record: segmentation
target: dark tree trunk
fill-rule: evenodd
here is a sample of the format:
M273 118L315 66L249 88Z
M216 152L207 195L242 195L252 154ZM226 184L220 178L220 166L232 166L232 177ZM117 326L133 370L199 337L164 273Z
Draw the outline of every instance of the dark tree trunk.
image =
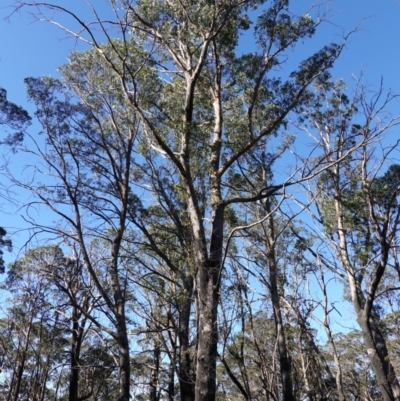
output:
M71 351L71 355L70 368L71 366L69 389L69 401L78 401L79 382L80 364L80 352L82 340L83 333L83 329L80 325L79 320L79 313L76 307L73 307L72 338Z
M116 302L115 313L116 319L117 339L117 343L119 351L119 396L118 401L129 401L130 395L130 369L129 346L129 342L127 332L125 313L125 305L124 301L122 297L116 297Z
M195 397L195 382L193 361L193 357L190 351L190 346L189 342L190 336L190 317L193 293L193 277L187 277L184 279L185 293L185 298L182 303L182 307L180 311L179 332L178 334L180 347L179 352L180 363L179 368L179 380L181 396L181 401L194 401Z
M175 360L171 360L170 363L168 373L168 379L169 377L168 384L168 396L167 400L170 401L174 401L175 397Z
M150 384L150 389L149 400L152 401L158 401L159 398L158 395L159 394L158 389L159 368L160 362L160 348L159 344L155 344L155 347L153 353L153 365L151 369Z
M214 401L216 394L216 369L217 347L218 336L217 323L218 295L214 289L217 284L218 278L207 269L208 271L201 273L199 295L198 343L195 397L195 401Z
M223 240L224 210L220 206L215 209L213 216L213 227L210 244L210 255L206 265L199 267L199 288L198 295L199 299L198 304L199 311L198 326L198 341L195 398L196 401L215 401L216 395L216 371L217 351L218 333L217 318L219 299L219 291L222 266L222 246Z

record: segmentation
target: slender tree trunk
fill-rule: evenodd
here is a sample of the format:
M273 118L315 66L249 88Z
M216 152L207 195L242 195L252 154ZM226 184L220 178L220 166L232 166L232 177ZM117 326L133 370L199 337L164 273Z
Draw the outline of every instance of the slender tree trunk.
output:
M119 396L118 401L129 401L130 395L130 369L129 346L129 342L127 334L126 320L125 315L125 307L124 303L121 298L116 307L116 316L117 340L119 352Z
M53 326L53 331L52 329L53 334L51 340L51 347L46 356L46 361L43 369L41 382L42 384L40 388L40 394L38 400L39 401L43 401L45 400L46 392L46 386L49 375L51 368L51 356L53 352L54 348L54 344L56 336L55 334L55 330L58 326L59 320L59 316L57 313L56 316Z
M216 369L217 347L218 336L217 323L218 293L214 290L217 285L218 279L210 270L212 269L208 269L200 273L199 303L198 336L197 365L196 375L195 398L196 401L214 401L216 394Z
M338 353L335 344L329 322L328 301L327 286L325 280L324 274L322 268L320 268L321 289L324 297L323 304L324 317L323 322L329 345L330 345L336 368L336 374L335 376L336 388L339 399L339 401L345 401L345 397L343 389L342 369Z
M219 300L219 294L220 278L222 266L222 252L223 230L224 219L223 216L224 211L222 207L217 206L213 214L213 227L210 244L210 256L206 264L199 269L199 287L198 294L199 298L198 338L197 363L196 375L195 396L195 401L214 401L216 397L216 371L217 351L218 335L217 316Z
M131 153L134 135L129 138L127 145L127 149L124 174L123 179L120 184L121 192L121 205L119 226L115 237L113 243L111 255L112 257L112 263L110 273L112 284L114 291L114 306L110 308L113 310L115 318L115 325L117 333L117 343L119 350L119 397L118 401L129 401L130 397L130 350L126 322L125 308L126 304L125 289L121 284L119 273L119 261L122 239L126 229L129 192L129 178L131 163Z
M174 401L175 397L175 361L174 359L170 361L170 363L168 371L168 395L167 400L170 401Z
M14 367L13 372L10 382L9 392L7 397L7 401L11 401L12 400L14 384L16 375L16 371Z
M179 381L181 396L180 394L181 401L194 401L195 397L195 382L193 360L190 350L190 346L189 342L190 334L189 327L193 293L193 277L187 277L184 279L185 293L185 297L182 303L182 307L180 311L179 320L179 346L180 344L179 353L180 362L179 369Z
M149 400L152 401L158 401L158 380L159 376L160 354L160 347L158 343L156 343L154 348L153 355L153 365L151 369L150 382L150 389Z
M72 336L71 353L70 370L69 397L69 401L78 401L79 382L80 364L80 351L82 340L83 330L80 325L79 320L78 312L76 307L73 307L72 320Z
M19 397L19 393L22 380L27 354L28 349L29 345L30 335L32 327L33 321L33 311L32 311L27 332L25 338L26 336L25 346L24 344L24 349L22 350L21 359L19 362L19 364L16 377L16 383L15 387L14 398L13 396L14 401L18 401ZM9 390L12 391L12 389Z
M283 323L278 285L278 268L275 251L275 240L276 238L273 217L271 215L267 220L268 230L266 236L267 256L269 271L269 286L274 313L275 328L277 339L277 344L280 366L280 372L283 396L283 401L294 401L291 373L291 360L287 350L285 328ZM271 214L271 208L270 201L267 197L266 202L266 210L267 214Z
M309 378L308 367L305 359L302 342L302 334L299 334L298 338L299 342L299 349L300 353L301 365L304 381L304 387L305 391L307 394L309 401L315 401L314 394L312 390L309 382Z
M370 361L380 388L384 401L400 401L400 388L393 368L389 360L386 342L375 321L373 315L373 299L369 301L370 305L368 306L361 288L360 287L360 282L355 279L355 269L352 264L349 257L344 220L344 215L338 179L339 175L339 166L336 166L332 176L335 187L335 204L337 223L337 231L339 239L339 257L347 272L349 286L352 300L359 324L362 330L364 341ZM380 281L380 278L374 277L373 280Z

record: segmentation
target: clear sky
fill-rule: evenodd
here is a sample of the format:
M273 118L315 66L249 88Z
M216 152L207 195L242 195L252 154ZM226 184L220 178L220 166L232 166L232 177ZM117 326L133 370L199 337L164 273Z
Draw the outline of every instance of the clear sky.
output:
M385 87L400 92L400 77L398 65L400 61L400 0L395 0L334 0L327 3L331 14L330 22L323 24L312 43L316 49L326 43L340 39L341 35L353 29L364 18L368 18L359 25L362 29L350 38L346 49L335 69L335 77L350 80L352 74L359 75L362 69L369 83L373 86L378 84L381 76L385 78ZM0 87L6 88L12 101L26 106L26 99L23 78L30 76L55 75L57 67L65 63L67 54L76 47L76 42L55 27L45 23L33 22L33 17L22 11L7 21L3 19L12 11L6 6L13 0L0 0ZM73 7L76 12L83 15L87 21L91 18L84 0L59 0L55 3L68 7ZM294 10L306 10L311 1L307 0L291 0ZM105 0L93 0L93 4L100 5L100 9L105 10Z
M321 7L324 10L329 7L330 20L322 25L312 41L298 47L294 56L300 60L324 45L333 41L342 41L341 36L352 30L359 24L359 31L351 36L345 49L333 72L334 78L342 78L346 81L351 81L353 75L359 76L363 70L364 79L372 88L378 86L382 76L386 88L400 93L400 76L399 72L400 56L400 0L334 0ZM57 75L57 67L65 63L69 52L78 46L76 41L54 26L43 22L35 22L28 10L17 13L9 19L5 19L13 10L7 6L14 0L0 0L0 87L7 89L9 99L32 112L31 106L27 104L23 79L30 76ZM91 19L90 12L85 0L55 0L57 4L72 8L87 21ZM8 205L3 205L3 210L0 215L0 225L11 228L20 226L18 213ZM310 0L294 0L290 2L296 12L306 11L311 4ZM107 11L106 0L92 0L102 14ZM25 161L20 155L12 156L12 164L21 166ZM253 43L242 43L243 52L252 47ZM39 129L36 125L32 125L31 132ZM13 240L18 246L18 238ZM71 23L64 19L65 24Z

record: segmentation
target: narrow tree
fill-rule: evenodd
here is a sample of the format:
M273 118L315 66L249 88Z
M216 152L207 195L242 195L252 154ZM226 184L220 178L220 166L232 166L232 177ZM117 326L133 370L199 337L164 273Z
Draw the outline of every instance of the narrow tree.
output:
M399 118L382 117L385 109L395 97L389 93L385 95L382 89L369 99L363 89L359 87L354 99L349 99L344 92L343 82L320 84L316 89L316 100L309 109L310 129L317 131L319 144L331 162L339 161L318 179L316 187L316 203L320 221L324 226L326 234L340 262L340 266L335 266L339 274L347 278L348 289L363 336L365 349L368 354L384 400L389 401L400 400L400 387L388 353L385 336L380 325L380 318L377 307L377 299L381 296L383 279L391 267L391 251L399 233L400 213L397 205L399 192L399 167L395 165L387 167L386 160L399 143L387 145L379 158L375 145L376 141L384 141L383 132L398 124ZM365 145L351 157L342 158L346 152L359 138L363 138Z

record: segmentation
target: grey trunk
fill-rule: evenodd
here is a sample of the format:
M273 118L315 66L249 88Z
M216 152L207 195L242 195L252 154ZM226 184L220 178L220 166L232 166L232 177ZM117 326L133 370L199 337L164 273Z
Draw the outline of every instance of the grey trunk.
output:
M213 227L210 244L210 255L207 263L199 268L198 311L199 315L198 320L198 341L197 362L195 392L195 401L215 401L216 397L216 367L218 335L217 317L219 300L219 290L222 266L222 249L223 239L224 211L223 207L217 206L213 214Z
M116 316L117 320L116 326L117 330L117 340L119 351L119 396L118 401L129 401L130 395L130 367L129 348L129 344L127 332L124 305L123 301L117 306L117 312Z
M364 340L368 355L381 391L382 395L384 401L400 401L400 388L397 379L396 374L388 356L388 352L386 342L382 334L373 318L365 319L364 316L359 316L359 323L362 329Z
M271 214L271 208L269 200L268 198L266 201L266 211L270 216L267 221L268 230L266 243L267 247L267 256L269 271L269 277L270 281L269 285L274 314L275 328L277 339L277 345L279 357L280 369L280 373L282 385L283 401L294 401L291 373L291 360L287 350L285 330L282 317L278 284L278 268L275 251L275 231L273 218Z

